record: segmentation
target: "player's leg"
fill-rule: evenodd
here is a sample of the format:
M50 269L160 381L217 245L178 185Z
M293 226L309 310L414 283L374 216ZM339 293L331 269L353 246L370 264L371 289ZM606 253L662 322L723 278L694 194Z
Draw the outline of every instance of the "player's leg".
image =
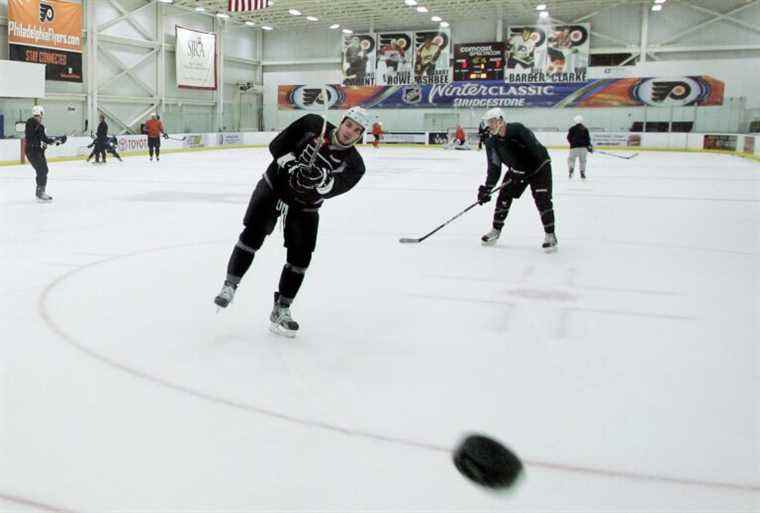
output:
M147 139L150 159L151 161L153 160L154 152L154 142L155 144L154 138L153 138L149 136Z
M568 175L571 179L574 173L575 163L577 156L576 148L571 148L569 153L567 163L568 161Z
M48 179L48 173L49 171L45 155L42 151L35 151L27 154L27 157L35 170L36 194L37 199L41 202L51 201L52 197L46 193L46 187Z
M545 239L542 246L546 251L554 250L557 245L557 241L555 231L555 215L553 207L552 194L553 183L552 178L551 164L549 162L542 171L530 178L531 191L545 232Z
M578 148L578 153L580 164L580 173L581 179L586 179L586 169L588 150L585 148Z
M276 207L277 199L272 189L263 177L258 183L252 194L243 222L244 227L232 251L228 261L226 278L221 291L216 297L214 301L219 307L226 307L232 302L236 289L244 276L251 266L256 252L260 249L264 240L274 229L278 215Z
M504 183L507 183L499 192L496 201L492 225L492 229L481 237L481 241L485 244L493 244L499 237L502 229L506 221L513 199L519 198L527 186L526 181L515 182L505 176Z
M313 252L316 246L319 221L319 215L317 211L305 210L297 210L289 212L285 220L285 245L287 249L287 260L282 270L279 282L278 290L274 295L274 304L270 319L272 331L288 336L294 336L299 328L298 323L291 318L290 306L295 298L304 280L306 271L311 261Z

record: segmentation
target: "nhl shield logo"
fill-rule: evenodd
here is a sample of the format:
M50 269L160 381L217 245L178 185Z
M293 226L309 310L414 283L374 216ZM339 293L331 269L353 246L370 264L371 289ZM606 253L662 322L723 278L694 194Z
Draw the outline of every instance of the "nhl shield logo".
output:
M420 86L415 84L415 85L404 86L402 93L402 102L409 104L415 104L419 103L422 99L422 92Z

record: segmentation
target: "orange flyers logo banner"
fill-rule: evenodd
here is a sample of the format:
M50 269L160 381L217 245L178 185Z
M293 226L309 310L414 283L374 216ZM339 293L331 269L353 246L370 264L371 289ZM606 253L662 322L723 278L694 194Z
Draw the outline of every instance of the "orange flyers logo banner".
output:
M82 53L82 4L56 0L8 0L8 44L15 44Z

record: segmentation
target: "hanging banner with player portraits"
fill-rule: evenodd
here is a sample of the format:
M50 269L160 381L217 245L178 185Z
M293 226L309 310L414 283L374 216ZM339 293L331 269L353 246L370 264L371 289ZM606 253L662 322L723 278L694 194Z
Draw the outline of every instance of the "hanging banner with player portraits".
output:
M451 82L452 76L450 63L451 43L451 30L442 28L436 31L419 31L414 33L415 56L414 67L414 82L420 84L441 84Z
M8 0L8 28L9 60L45 64L45 80L82 82L82 4L58 0Z
M587 80L587 73L589 57L590 24L586 23L567 25L553 25L547 23L531 26L509 26L507 53L507 68L505 80L511 83L522 82L579 82Z
M175 25L176 35L176 66L177 88L217 90L216 55L216 34L189 29Z
M395 32L391 33L377 33L377 64L375 78L376 85L401 85L413 83L413 76L414 48L412 43L415 35L411 32Z
M342 67L343 85L362 86L375 84L375 71L376 49L375 37L371 34L354 34L344 36L342 55Z

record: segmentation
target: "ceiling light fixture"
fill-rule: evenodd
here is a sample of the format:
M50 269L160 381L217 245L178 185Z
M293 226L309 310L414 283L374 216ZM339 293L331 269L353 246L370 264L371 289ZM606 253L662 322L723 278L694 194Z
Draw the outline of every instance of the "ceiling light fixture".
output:
M290 9L288 10L289 14L290 14L294 16L299 16L303 14L299 11L295 9Z
M250 26L254 26L255 24L254 22L250 21L245 21L245 25Z
M306 19L310 21L318 21L318 18L314 16L307 16Z
M441 21L439 26L442 28L446 28L450 26L450 24L449 23L445 21Z
M542 11L546 10L547 7L546 4L538 4L535 9L538 11Z
M263 25L262 24L261 29L268 31L274 30L273 29L273 27L265 25Z
M442 21L442 18L438 16L432 16L431 19L434 22L438 22Z
M345 34L353 34L353 30L344 28L342 31Z
M333 30L340 28L340 24L333 24L328 27Z
M417 5L417 1L415 0L405 0L405 5L410 6L415 6Z
M549 12L547 11L541 11L539 14L539 18L548 18L549 16Z
M660 4L656 4L652 6L651 10L654 11L661 11L662 9L662 5Z
M426 13L428 12L428 8L424 6L417 6L416 11L422 13Z
M217 13L216 12L216 17L223 19L225 19L229 18L229 15L225 13L221 12Z
M200 12L204 12L205 10L205 8L201 6L197 6L199 7L195 7L195 11Z

